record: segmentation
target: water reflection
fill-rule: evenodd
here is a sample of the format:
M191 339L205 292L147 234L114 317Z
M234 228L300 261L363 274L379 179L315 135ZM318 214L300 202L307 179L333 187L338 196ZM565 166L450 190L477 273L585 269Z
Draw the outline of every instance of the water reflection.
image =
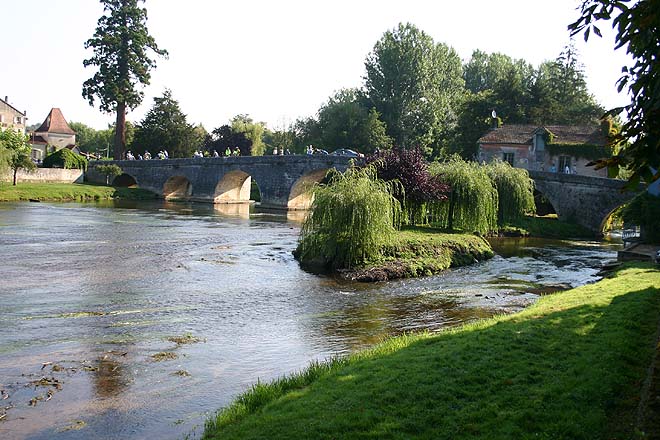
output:
M249 219L250 215L251 207L252 203L219 203L213 205L214 211L218 214L225 216L237 217L245 219Z

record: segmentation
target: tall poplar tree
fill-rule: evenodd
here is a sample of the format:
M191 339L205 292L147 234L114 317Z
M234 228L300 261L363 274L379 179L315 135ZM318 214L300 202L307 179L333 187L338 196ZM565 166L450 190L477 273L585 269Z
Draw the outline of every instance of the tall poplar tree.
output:
M441 146L447 142L449 134L455 126L456 120L455 107L463 97L465 83L462 77L462 66L461 59L453 48L441 43L435 43L431 37L411 24L400 24L396 29L386 32L376 44L366 60L365 90L370 106L374 107L387 127L387 134L394 139L395 145L407 148L422 147L427 155L436 154Z
M150 79L150 71L157 65L150 52L160 56L167 56L167 51L159 48L146 27L147 11L138 4L146 0L100 0L104 7L105 14L98 21L98 25L92 38L85 42L85 49L93 49L94 55L83 62L84 67L95 66L99 68L93 77L84 82L82 94L92 106L98 98L100 110L107 113L116 112L114 159L122 159L125 153L126 141L125 135L126 111L136 108L145 96L139 86L149 85Z

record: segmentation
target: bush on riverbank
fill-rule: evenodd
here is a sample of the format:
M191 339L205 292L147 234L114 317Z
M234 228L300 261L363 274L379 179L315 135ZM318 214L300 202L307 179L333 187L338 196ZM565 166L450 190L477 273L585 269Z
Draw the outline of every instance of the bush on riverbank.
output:
M80 169L86 171L88 166L88 160L83 156L73 152L66 147L48 155L43 161L42 167L51 168Z
M240 439L257 438L284 439L307 438L431 438L435 439L480 438L497 439L530 438L578 439L595 438L632 438L635 434L635 417L643 383L654 352L660 309L660 271L640 264L624 268L611 278L590 285L544 297L531 307L517 314L481 321L433 335L406 335L389 340L374 348L348 357L313 366L304 371L269 384L259 383L207 423L204 438Z
M46 201L86 201L116 199L139 200L146 200L158 198L156 194L146 190L137 188L117 188L104 186L85 184L43 183L24 183L19 186L14 186L4 183L0 183L0 202L25 201L31 200Z
M428 164L421 149L417 148L411 149L395 148L391 150L385 150L370 156L366 160L367 164L371 164L376 168L378 177L386 181L392 181L397 180L405 190L395 195L403 208L404 214L403 223L411 225L428 223L428 208L429 204L447 201L450 190L449 186L438 177L430 174Z
M520 168L514 168L507 162L496 160L486 165L486 171L497 191L498 195L498 224L501 225L521 219L528 215L532 215L536 212L536 208L534 198L534 184L529 175L527 170Z
M455 229L486 234L497 229L498 197L498 192L487 172L485 167L473 162L466 162L457 156L445 162L431 164L430 172L451 186L451 191L448 202L436 204L431 208L433 210L432 221L444 229Z
M296 255L302 264L338 268L349 268L380 257L383 248L392 238L399 224L401 212L400 204L394 196L395 184L375 178L375 168L368 167L363 169L351 168L345 174L335 173L330 177L327 185L317 186L314 190L314 199L310 212L303 223Z
M544 217L526 216L503 224L499 229L499 234L503 236L528 236L548 238L569 239L594 239L594 232L580 225L561 221L556 217Z

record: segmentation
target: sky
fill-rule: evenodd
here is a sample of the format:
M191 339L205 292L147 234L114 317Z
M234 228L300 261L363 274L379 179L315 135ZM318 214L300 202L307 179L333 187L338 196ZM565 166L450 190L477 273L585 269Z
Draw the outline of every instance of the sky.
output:
M383 33L405 22L412 23L433 38L454 48L465 62L474 50L503 53L515 58L522 58L536 66L544 61L556 58L569 41L567 26L578 17L579 0L452 0L338 0L328 1L306 0L147 0L144 4L148 11L148 28L158 45L169 52L168 59L158 59L142 104L127 115L128 120L138 123L165 89L170 89L191 124L201 123L208 131L227 123L236 114L247 114L257 121L265 121L270 129L283 128L300 117L313 116L336 90L363 85L365 59ZM91 106L82 96L82 83L95 73L81 64L92 52L84 49L84 42L92 36L104 8L97 0L0 0L0 41L4 41L0 59L0 98L9 97L10 104L27 113L29 125L43 122L51 107L59 107L68 121L82 122L97 129L106 128L115 118ZM625 92L618 95L615 84L623 65L631 63L624 50L614 51L614 34L608 24L602 24L603 38L592 37L586 44L580 36L575 40L590 91L603 106L610 108L629 103Z

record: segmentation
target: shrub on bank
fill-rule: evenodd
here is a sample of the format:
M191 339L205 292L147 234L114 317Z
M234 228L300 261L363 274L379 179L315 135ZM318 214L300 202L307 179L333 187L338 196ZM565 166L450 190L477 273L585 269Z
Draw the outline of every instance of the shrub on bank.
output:
M498 160L490 163L486 167L486 171L496 188L498 193L498 221L499 225L503 225L507 223L522 219L527 215L534 214L536 210L534 198L534 185L527 170L520 168L514 168L509 163Z
M405 191L396 195L404 210L403 222L411 225L427 223L428 205L432 203L439 203L447 200L450 189L448 185L436 176L431 175L428 164L421 149L410 149L394 148L396 149L379 152L367 158L367 164L373 164L377 171L378 178L388 181L398 180Z
M77 169L87 170L88 160L83 156L75 153L67 148L62 149L48 155L44 160L42 166L46 168L54 168Z
M400 222L401 212L401 205L394 195L397 185L393 182L386 182L376 178L376 172L373 166L361 169L352 168L343 174L335 172L330 176L328 184L317 186L314 190L314 200L309 214L303 223L296 255L303 264L335 268L350 268L381 256L383 247L392 237Z
M445 162L432 164L430 169L432 174L437 176L451 186L449 201L445 203L434 204L432 208L433 212L432 217L439 227L451 230L455 229L486 234L497 229L498 197L498 192L487 172L485 167L473 162L467 162L456 156Z

